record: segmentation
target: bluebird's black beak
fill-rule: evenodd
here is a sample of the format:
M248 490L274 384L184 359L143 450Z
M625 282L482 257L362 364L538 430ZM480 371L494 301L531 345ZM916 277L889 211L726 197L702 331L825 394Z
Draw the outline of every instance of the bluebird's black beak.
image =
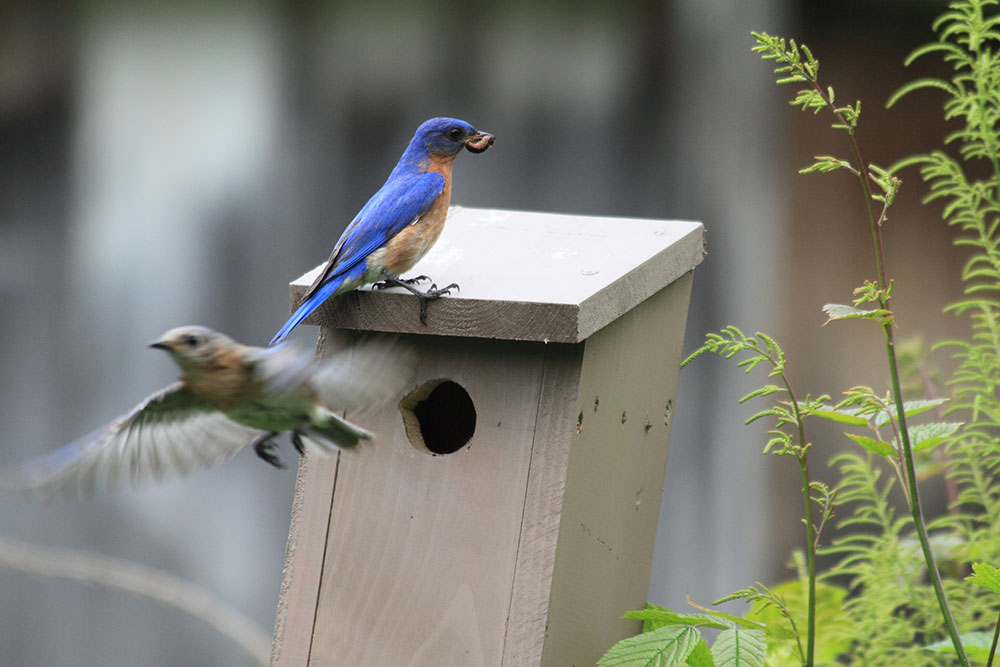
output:
M466 149L471 152L476 153L482 153L494 144L495 138L492 134L477 131L475 135L469 136L464 143Z

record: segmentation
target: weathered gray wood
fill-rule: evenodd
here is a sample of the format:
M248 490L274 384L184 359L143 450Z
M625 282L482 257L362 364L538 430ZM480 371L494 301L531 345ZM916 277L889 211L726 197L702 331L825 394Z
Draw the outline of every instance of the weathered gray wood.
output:
M430 304L427 325L420 324L417 298L401 290L376 291L366 288L328 300L307 322L335 328L553 342L580 342L696 266L703 258L703 226L696 222L576 216L531 212L453 207L440 240L410 273L430 275L441 286L456 281L462 290ZM291 303L298 304L320 267L296 279L290 286Z
M624 611L643 607L646 598L666 465L671 413L675 402L684 327L690 295L690 273L586 340L576 408L568 427L572 433L541 665L548 667L593 664L613 643L640 630L638 622L619 619ZM534 665L539 662L509 663Z
M311 533L327 525L336 477L337 458L313 458L300 461L297 478L276 619L270 664L274 667L305 667L308 663L316 606L322 572L323 554L326 544L325 539L317 539Z
M574 429L573 425L584 346L577 345L549 345L546 349L541 390L538 401L520 540L502 663L506 666L539 665L545 633L557 541L561 520L567 468Z
M469 447L451 455L435 457L418 450L406 439L397 407L374 413L364 424L377 432L379 441L341 454L328 530L310 538L327 542L318 599L309 595L300 604L317 606L309 655L309 665L425 665L467 667L500 665L522 520L542 366L544 344L422 337L418 377L420 382L444 376L466 388L477 409L477 429Z

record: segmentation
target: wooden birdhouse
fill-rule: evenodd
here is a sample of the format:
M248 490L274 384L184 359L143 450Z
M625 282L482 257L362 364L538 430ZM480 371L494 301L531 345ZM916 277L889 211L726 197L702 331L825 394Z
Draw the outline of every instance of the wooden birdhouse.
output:
M273 646L272 666L567 667L592 665L615 641L639 631L638 622L619 619L626 610L641 608L646 600L693 269L703 258L703 228L700 223L453 208L441 239L411 274L428 274L441 285L457 281L462 291L429 303L426 325L420 323L418 299L403 290L361 290L330 299L308 322L321 325L320 348L351 343L355 332L400 333L419 353L416 383L396 403L358 420L379 438L331 459L305 458L299 470ZM294 307L316 274L311 271L290 285Z

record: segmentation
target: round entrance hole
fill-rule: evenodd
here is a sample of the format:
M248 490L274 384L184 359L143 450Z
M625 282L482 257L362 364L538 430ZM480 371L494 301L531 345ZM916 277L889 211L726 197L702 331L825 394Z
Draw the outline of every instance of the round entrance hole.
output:
M435 455L455 453L467 445L475 432L476 412L472 399L462 386L451 380L441 378L426 382L405 397L399 404L407 436L412 445L418 449Z

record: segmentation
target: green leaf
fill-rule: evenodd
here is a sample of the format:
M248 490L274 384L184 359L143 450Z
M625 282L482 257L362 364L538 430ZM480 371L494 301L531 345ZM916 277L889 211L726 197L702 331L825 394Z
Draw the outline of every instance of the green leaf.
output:
M825 410L823 411L816 411L810 412L810 415L842 424L853 426L868 426L868 420L859 416L852 411L850 412L838 410Z
M777 393L781 393L786 392L786 389L775 385L765 385L741 397L738 402L741 404L753 398L764 397Z
M711 652L716 667L763 667L766 655L766 639L764 631L739 628L731 628L720 633L712 645Z
M642 632L649 632L670 623L660 618L648 617L650 618L639 617L640 614L646 614L673 613L661 606L654 603L647 602L642 610L626 612L622 618L636 619L643 621Z
M715 663L712 654L704 640L703 639L698 642L693 650L687 657L686 662L689 667L715 667Z
M776 416L777 414L774 408L761 411L752 415L745 420L744 424L748 425L762 418L769 416Z
M842 169L847 169L855 173L858 173L848 161L830 156L815 156L813 164L799 170L799 174L806 174L818 172L823 173L827 173Z
M901 98L909 93L919 89L930 88L942 89L952 96L957 96L958 92L952 85L943 80L935 78L922 78L909 82L895 91L886 103L886 108L890 108Z
M743 617L737 616L720 611L709 609L693 600L687 595L687 603L703 611L708 614L725 620L724 628L741 627L746 629L759 630L763 631L765 628L763 624ZM714 601L713 605L739 597L741 592L742 593L747 591L742 591L721 600Z
M964 424L960 422L937 422L933 423L917 425L908 427L909 434L912 450L915 452L923 451L932 448L944 441L956 432Z
M904 415L908 418L925 412L945 403L949 399L928 399L908 401L904 402ZM894 405L889 405L888 412L884 411L879 412L874 421L874 427L879 428L889 423L890 417L894 418L897 412Z
M645 609L626 612L621 618L643 620L643 632L648 632L666 626L703 626L718 629L725 629L731 625L714 620L703 614L681 614L648 602Z
M896 454L896 450L892 444L884 441L879 441L869 437L856 434L845 433L846 436L854 441L865 449L879 456L887 458L895 458Z
M890 311L883 309L866 310L843 304L825 304L823 310L827 316L829 321L844 319L871 319L880 322L891 315Z
M598 667L670 667L682 664L701 640L700 634L694 628L683 626L665 626L651 632L645 633L619 641L597 662Z
M972 567L974 574L967 576L965 579L995 593L1000 594L1000 570L984 563L973 563Z
M982 661L987 660L992 642L992 632L974 631L960 634L960 638L967 654L971 658ZM945 639L935 643L924 647L927 650L943 653L954 653L954 646L950 639Z

